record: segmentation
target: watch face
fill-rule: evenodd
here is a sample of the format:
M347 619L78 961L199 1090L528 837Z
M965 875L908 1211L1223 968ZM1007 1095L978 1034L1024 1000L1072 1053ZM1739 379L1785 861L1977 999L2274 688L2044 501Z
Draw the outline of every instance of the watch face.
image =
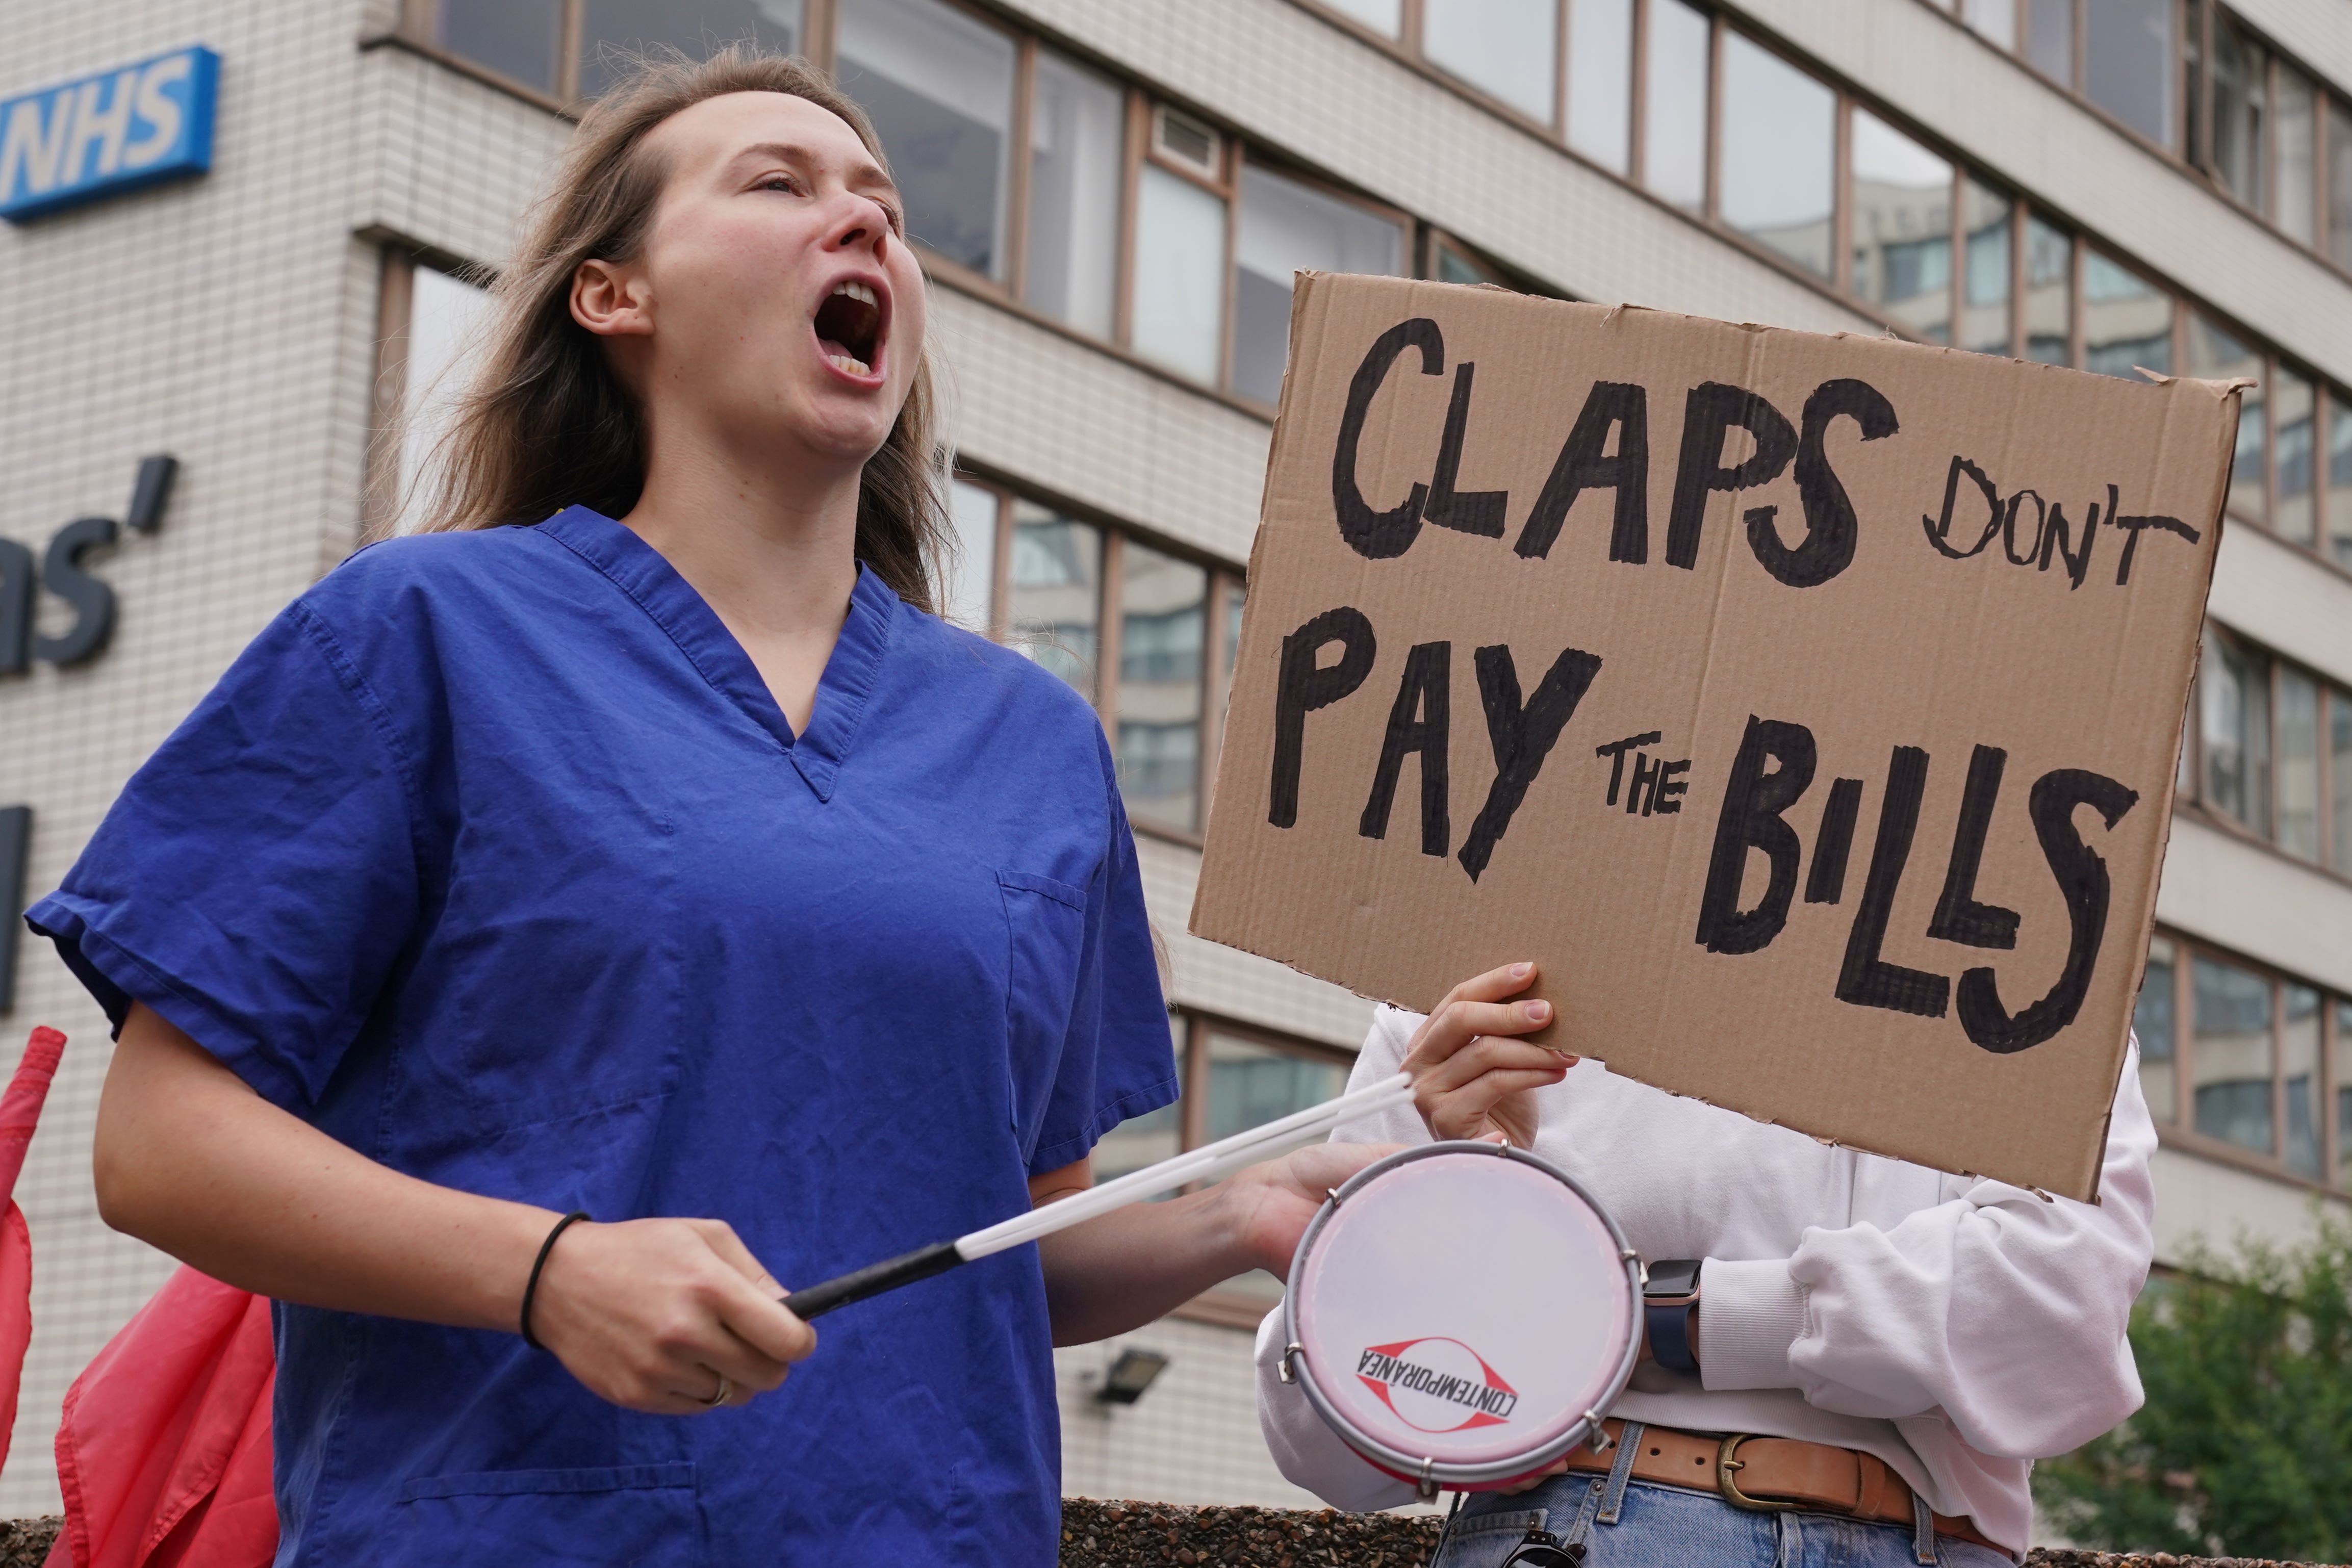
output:
M1654 1263L1649 1266L1644 1296L1668 1298L1686 1296L1696 1291L1702 1261L1691 1260L1672 1260Z

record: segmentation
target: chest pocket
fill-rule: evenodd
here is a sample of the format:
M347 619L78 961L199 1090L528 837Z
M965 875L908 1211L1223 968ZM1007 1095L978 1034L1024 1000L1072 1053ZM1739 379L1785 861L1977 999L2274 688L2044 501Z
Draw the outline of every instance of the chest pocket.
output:
M1012 1124L1024 1164L1034 1153L1070 1029L1083 961L1087 897L1081 890L1048 877L1000 869L997 878L1010 937L1006 986L1008 1062Z

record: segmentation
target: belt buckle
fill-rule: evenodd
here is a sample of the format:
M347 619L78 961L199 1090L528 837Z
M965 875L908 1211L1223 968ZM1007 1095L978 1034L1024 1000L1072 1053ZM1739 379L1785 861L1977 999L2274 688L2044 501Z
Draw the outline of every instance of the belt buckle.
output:
M1732 1434L1725 1436L1719 1447L1717 1466L1717 1484L1719 1495L1729 1505L1745 1511L1765 1512L1799 1511L1800 1505L1793 1502L1759 1500L1743 1493L1735 1482L1735 1473L1744 1468L1744 1462L1736 1458L1739 1446L1752 1437L1753 1434Z

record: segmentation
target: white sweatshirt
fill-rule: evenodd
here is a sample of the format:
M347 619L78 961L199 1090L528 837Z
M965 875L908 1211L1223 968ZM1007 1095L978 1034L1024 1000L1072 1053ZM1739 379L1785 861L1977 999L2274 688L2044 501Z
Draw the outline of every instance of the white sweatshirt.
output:
M2031 1461L2065 1452L2116 1425L2143 1402L2126 1322L2150 1265L2154 1128L2138 1089L2135 1042L2114 1105L2096 1206L1825 1145L1806 1135L1636 1083L1586 1060L1545 1091L1536 1151L1574 1176L1618 1221L1644 1260L1703 1257L1698 1375L1641 1363L1614 1415L1690 1430L1798 1437L1869 1451L1885 1459L1941 1514L1970 1516L1988 1537L2022 1552L2031 1536ZM1283 1340L1278 1310L1261 1325L1255 1358L1262 1427L1283 1474L1339 1508L1370 1511L1409 1502L1412 1490L1359 1458L1276 1372ZM1395 1073L1420 1016L1382 1008L1350 1078L1358 1087ZM1334 1141L1415 1144L1430 1135L1409 1106L1339 1127Z

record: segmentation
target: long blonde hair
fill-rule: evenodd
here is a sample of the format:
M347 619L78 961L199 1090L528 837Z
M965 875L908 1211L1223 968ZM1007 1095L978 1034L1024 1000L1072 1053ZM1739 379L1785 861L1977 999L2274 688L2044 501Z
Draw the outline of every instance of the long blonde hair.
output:
M572 319L569 301L574 273L586 259L628 262L642 245L667 171L642 148L647 133L669 117L708 98L741 91L772 91L806 99L847 122L877 162L887 162L868 119L823 72L804 62L736 43L698 63L676 53L639 58L635 70L584 115L517 254L495 281L482 365L455 404L449 429L437 446L440 474L421 528L430 532L538 522L572 503L619 517L635 507L646 473L644 411L608 365L599 340ZM945 507L946 455L939 444L937 392L927 347L916 367L908 397L888 437L863 469L855 550L906 603L935 611L943 559L952 542Z

